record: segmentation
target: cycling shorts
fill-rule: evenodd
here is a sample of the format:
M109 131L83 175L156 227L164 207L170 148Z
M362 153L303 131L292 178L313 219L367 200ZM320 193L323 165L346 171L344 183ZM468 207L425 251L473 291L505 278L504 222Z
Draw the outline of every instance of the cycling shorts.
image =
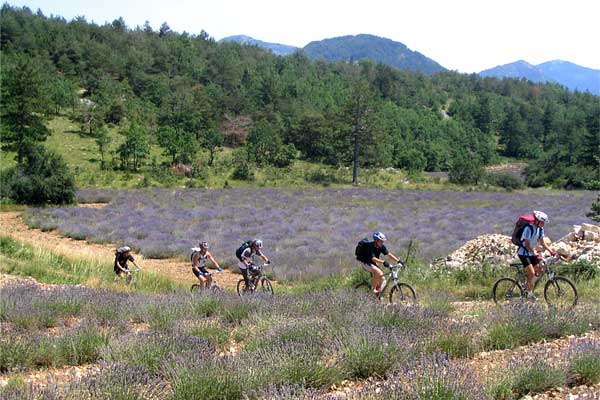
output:
M518 256L522 263L524 268L528 267L529 265L536 266L539 264L539 260L538 260L537 256L528 256L518 255Z
M194 268L192 268L193 275L194 274L196 277L208 275L211 273L205 268L207 267L198 267L199 271L194 270Z

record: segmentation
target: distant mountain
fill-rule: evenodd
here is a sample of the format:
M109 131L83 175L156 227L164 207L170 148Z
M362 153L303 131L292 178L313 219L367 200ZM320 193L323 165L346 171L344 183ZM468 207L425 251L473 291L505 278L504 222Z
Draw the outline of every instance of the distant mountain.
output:
M436 72L446 70L441 65L418 52L408 49L404 44L388 39L366 34L360 34L355 36L345 36L311 42L303 49L308 56L314 59L323 58L329 61L357 61L361 59L370 59L380 63L406 70L417 71L430 75Z
M533 65L521 60L513 63L499 66L479 72L479 76L488 76L500 78L524 78L534 82L551 82L560 84L572 90L584 91L588 91L593 94L600 95L600 70L596 70L580 66L570 62L559 60L550 61L537 65Z
M240 43L242 44L255 45L272 51L276 55L285 56L293 53L299 49L298 47L282 44L265 42L260 40L255 39L251 37L243 35L234 35L236 36L231 36L221 39L220 42L227 42L227 41Z

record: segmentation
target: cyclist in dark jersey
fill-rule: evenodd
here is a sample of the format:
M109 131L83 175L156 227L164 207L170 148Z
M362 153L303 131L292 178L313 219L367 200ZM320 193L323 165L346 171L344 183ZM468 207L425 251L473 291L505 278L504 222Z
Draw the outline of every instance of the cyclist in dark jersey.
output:
M124 246L119 248L118 248L115 254L114 267L114 272L119 276L130 275L131 273L127 264L130 260L137 268L141 268L135 263L135 258L131 255L131 248L128 246Z
M200 289L203 289L208 280L207 276L211 273L206 269L206 260L208 259L216 268L218 272L224 271L223 270L215 259L213 255L208 251L209 245L207 241L201 241L198 246L200 247L192 248L191 260L192 264L192 271L197 278L200 282Z
M382 263L385 267L389 268L390 266L389 262L381 258L380 258L382 254L391 258L397 263L401 260L393 254L389 252L384 243L387 239L383 233L378 231L373 233L373 241L365 242L361 247L361 252L357 255L357 259L362 263L363 269L372 274L372 279L371 283L374 293L377 295L384 286L385 280L383 271L377 266L377 263Z

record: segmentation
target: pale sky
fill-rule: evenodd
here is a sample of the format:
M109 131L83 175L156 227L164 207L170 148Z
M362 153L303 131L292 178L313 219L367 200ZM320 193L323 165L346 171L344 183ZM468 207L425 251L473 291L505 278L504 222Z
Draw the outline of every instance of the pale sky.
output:
M366 33L388 38L400 42L434 60L449 69L470 73L521 60L536 64L557 59L569 61L588 68L600 69L600 1L596 0L478 0L415 0L411 1L355 0L306 0L293 2L282 0L197 0L13 0L8 2L11 6L27 6L35 12L39 8L48 16L52 14L62 16L69 20L76 16L85 16L87 20L101 25L122 16L129 27L142 26L147 19L155 31L166 21L173 31L197 34L203 29L216 40L232 35L243 34L260 40L302 47L312 41L339 36Z

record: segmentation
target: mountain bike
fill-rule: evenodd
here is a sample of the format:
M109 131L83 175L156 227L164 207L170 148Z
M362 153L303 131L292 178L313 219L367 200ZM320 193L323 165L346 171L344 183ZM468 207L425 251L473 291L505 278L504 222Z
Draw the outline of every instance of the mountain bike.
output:
M544 287L544 299L549 306L557 308L570 308L575 306L578 301L578 293L576 287L568 278L557 275L551 265L560 260L560 256L556 255L543 258L540 262L542 272L534 284L534 291L544 274L549 278ZM513 263L509 265L517 270L517 275L516 279L507 277L499 279L493 286L493 299L496 304L503 305L526 299L527 277L521 263Z
M389 270L386 276L386 281L383 287L376 296L378 299L382 299L387 288L390 288L388 296L389 300L389 303L405 303L403 304L411 303L416 301L416 294L414 289L407 283L399 281L399 273L406 268L406 264L400 262L394 265L390 265ZM358 283L355 287L355 289L360 289L373 291L370 281L365 281Z
M207 272L209 273L204 275L207 279L208 280L204 283L204 287L201 287L200 283L196 283L192 285L191 286L190 291L193 293L197 293L201 291L222 291L223 289L215 283L214 282L213 275L211 272Z
M248 267L249 277L250 283L250 287L247 287L243 278L238 281L237 286L237 292L239 296L241 296L259 291L268 294L273 295L274 293L273 288L271 282L264 274L264 267L269 264L264 263L259 265L251 264Z
M401 261L394 265L390 265L384 285L376 296L378 300L381 300L384 296L386 289L390 288L388 298L390 303L402 303L407 304L416 302L416 293L412 286L399 280L399 273L403 270L407 268L407 262L409 259L411 250L414 242L411 240L408 245L406 256L404 258L405 262ZM355 289L369 290L373 294L373 290L370 281L363 281L355 285Z

